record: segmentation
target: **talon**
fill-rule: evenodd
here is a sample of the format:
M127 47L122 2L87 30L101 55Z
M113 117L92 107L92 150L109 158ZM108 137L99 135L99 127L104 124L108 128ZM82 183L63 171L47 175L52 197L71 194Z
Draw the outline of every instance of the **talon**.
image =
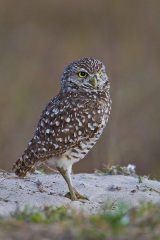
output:
M77 199L76 195L73 195L72 198L70 192L69 192L65 194L65 198L66 197L72 200L72 201L76 201Z
M73 192L72 195L69 191L65 196L66 197L72 200L72 201L83 200L90 200L88 198L84 196L79 193L74 189L73 188Z

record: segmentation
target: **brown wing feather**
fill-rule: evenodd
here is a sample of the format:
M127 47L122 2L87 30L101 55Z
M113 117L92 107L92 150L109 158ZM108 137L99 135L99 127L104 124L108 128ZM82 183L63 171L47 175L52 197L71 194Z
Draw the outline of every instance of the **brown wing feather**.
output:
M16 174L20 176L24 176L27 172L31 170L36 162L41 162L46 160L54 156L61 156L63 153L72 148L79 145L79 142L89 137L92 137L98 130L98 126L101 122L103 113L100 111L104 108L102 106L87 93L69 93L65 92L58 95L47 105L44 111L43 111L34 136L28 145L21 158L17 160L13 167L14 171L16 168Z

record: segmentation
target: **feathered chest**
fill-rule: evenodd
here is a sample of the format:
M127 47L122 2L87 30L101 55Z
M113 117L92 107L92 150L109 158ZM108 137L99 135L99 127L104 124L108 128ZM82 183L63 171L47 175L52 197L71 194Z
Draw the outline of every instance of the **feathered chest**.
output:
M77 142L66 154L67 157L74 162L79 160L83 158L96 143L103 131L104 127L105 127L109 117L111 108L111 102L110 98L105 99L107 100L101 99L101 101L85 101L84 104L77 103L77 107L79 108L79 112L76 114L77 124L78 122L77 131L79 133L75 133L75 136L78 136L78 141ZM81 130L79 130L79 127L82 127ZM77 135L79 135L80 132L80 136ZM81 125L82 122L82 126Z
M100 135L107 122L110 113L111 105L109 94L104 94L99 96L95 94L94 95L88 94L84 95L79 93L73 93L71 94L60 94L49 103L46 108L43 112L40 120L34 137L29 144L31 150L32 146L37 155L42 157L49 158L54 155L55 156L60 156L64 153L79 146L82 152L84 145L87 145L92 138L92 145ZM91 145L86 148L90 149Z

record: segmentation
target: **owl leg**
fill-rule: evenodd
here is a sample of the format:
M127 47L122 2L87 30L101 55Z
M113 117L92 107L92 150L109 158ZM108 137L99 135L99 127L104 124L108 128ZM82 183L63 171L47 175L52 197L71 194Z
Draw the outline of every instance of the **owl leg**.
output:
M72 185L70 177L70 173L68 169L64 169L63 167L57 167L57 168L65 180L67 184L69 189L69 194L68 192L65 196L69 198L73 201L80 199L84 199L83 200L85 199L88 200L88 199L77 192L77 191Z
M75 194L74 189L71 182L69 170L67 169L62 168L64 167L57 167L58 170L61 174L65 180L68 186L70 193L70 197L72 201L77 200L77 198Z

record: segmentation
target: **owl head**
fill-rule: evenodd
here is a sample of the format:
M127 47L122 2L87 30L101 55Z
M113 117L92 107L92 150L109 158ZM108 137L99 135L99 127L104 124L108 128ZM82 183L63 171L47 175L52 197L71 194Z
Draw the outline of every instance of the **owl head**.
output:
M105 67L102 62L93 58L89 58L85 57L85 58L78 59L78 60L68 65L64 72L63 73L61 81L62 88L67 90L68 91L78 90L81 91L97 91L104 90L109 87L107 73L106 75Z

